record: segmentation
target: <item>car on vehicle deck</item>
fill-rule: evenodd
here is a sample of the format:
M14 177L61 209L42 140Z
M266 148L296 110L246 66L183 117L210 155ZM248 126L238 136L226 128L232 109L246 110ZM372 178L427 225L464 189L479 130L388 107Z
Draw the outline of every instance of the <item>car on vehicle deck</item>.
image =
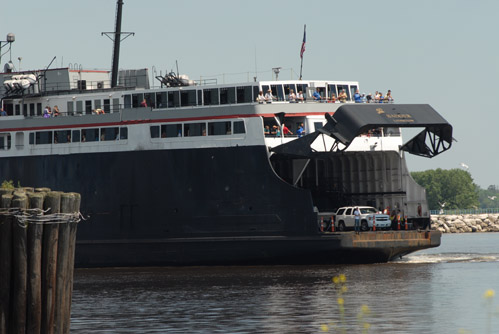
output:
M391 229L391 223L389 215L378 213L378 210L376 208L368 206L347 206L349 207L342 207L337 210L335 217L336 227L338 231L344 231L353 229L355 224L355 220L354 211L356 207L358 207L360 214L360 229L363 231L373 230L373 224L375 222L376 230L381 229Z

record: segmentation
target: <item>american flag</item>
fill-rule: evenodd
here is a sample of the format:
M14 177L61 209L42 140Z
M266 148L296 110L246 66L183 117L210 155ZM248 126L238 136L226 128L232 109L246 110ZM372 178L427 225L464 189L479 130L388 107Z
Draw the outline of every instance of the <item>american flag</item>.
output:
M305 51L306 37L306 24L304 27L304 33L303 40L300 53L300 58L303 58L303 55Z

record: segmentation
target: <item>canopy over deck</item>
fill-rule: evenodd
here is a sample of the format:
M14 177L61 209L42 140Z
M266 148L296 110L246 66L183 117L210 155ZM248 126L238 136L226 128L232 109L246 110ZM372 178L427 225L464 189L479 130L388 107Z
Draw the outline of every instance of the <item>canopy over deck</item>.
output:
M334 115L326 114L327 123L323 127L308 135L288 143L276 147L271 150L279 154L307 157L314 155L310 145L321 133L333 137L337 142L345 145L341 149L335 144L336 150L341 151L346 149L356 137L373 129L398 127L424 128L423 131L403 145L401 149L413 154L431 158L449 149L452 144L452 126L428 104L345 104L338 108Z

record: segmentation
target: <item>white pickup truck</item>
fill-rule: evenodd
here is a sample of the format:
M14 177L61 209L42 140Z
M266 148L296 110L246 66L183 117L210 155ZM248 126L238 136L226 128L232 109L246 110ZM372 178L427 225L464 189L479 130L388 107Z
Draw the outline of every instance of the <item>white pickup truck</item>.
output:
M362 231L372 230L373 226L373 222L375 222L376 229L391 229L391 224L390 217L385 214L377 213L377 211L374 207L366 206L350 206L348 207L342 207L338 209L335 216L335 220L337 227L337 231L343 231L354 228L355 220L354 211L356 207L360 210L360 227Z

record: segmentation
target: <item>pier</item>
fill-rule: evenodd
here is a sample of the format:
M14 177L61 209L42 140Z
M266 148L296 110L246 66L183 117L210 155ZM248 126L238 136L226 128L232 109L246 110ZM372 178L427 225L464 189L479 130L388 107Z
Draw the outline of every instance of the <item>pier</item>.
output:
M80 194L52 191L47 188L28 188L14 189L0 188L0 334L21 333L70 333L70 317L74 264L75 243L81 198Z

